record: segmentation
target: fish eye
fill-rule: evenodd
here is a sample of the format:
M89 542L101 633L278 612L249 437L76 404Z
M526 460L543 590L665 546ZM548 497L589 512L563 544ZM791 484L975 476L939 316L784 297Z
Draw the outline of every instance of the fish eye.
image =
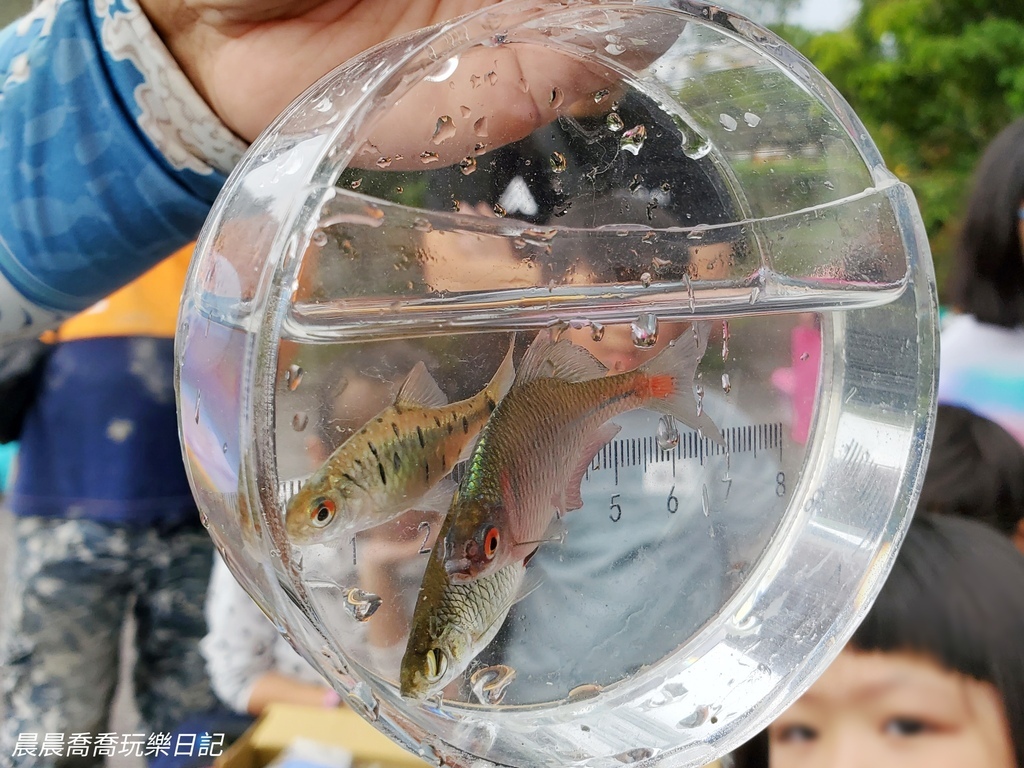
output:
M311 518L311 523L317 527L324 527L332 521L335 515L336 509L334 502L329 499L320 499L315 504Z
M440 648L431 648L426 655L426 676L431 682L441 679L447 671L448 661L447 655Z
M494 558L497 552L500 536L499 530L493 526L486 531L483 546L483 553L489 561Z

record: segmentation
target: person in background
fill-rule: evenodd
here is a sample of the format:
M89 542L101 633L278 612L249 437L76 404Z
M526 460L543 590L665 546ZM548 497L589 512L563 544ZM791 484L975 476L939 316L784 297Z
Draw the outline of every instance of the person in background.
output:
M995 422L959 406L939 404L937 413L934 438L916 514L936 512L973 518L990 525L1011 539L1020 551L1024 552L1024 447L1008 432Z
M799 700L766 729L733 754L735 768L970 768L1013 768L1024 764L1024 649L1019 641L1024 634L1024 557L1000 533L975 520L935 514L918 516L912 523L889 576L868 615L836 660Z
M989 145L978 164L959 240L949 287L954 312L942 330L938 393L939 402L961 406L998 423L1024 444L1024 117L1007 126Z
M221 702L234 713L259 716L270 703L286 703L313 706L335 707L340 704L340 697L326 682L283 638L273 624L237 582L221 558L216 557L206 604L208 631L200 646L214 691Z
M213 699L198 647L205 630L202 612L214 546L202 525L184 469L178 435L173 382L173 342L178 304L191 251L185 248L136 281L65 324L57 331L37 398L27 414L20 438L19 469L7 500L13 516L10 571L2 608L4 617L0 673L5 720L0 731L0 760L6 765L43 767L61 764L60 755L17 746L32 733L40 745L45 734L97 734L105 731L118 676L121 628L130 611L135 620L134 694L146 731L169 733L186 714L211 707ZM79 765L100 765L103 757L80 758Z

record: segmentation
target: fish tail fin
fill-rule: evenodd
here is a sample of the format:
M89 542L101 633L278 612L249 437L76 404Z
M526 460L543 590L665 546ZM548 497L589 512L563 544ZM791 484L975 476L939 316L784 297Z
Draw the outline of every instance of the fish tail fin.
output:
M507 353L499 367L486 387L485 392L489 394L495 403L499 402L510 389L515 377L515 369L513 363L513 352L516 340L516 334L512 333Z
M647 407L675 418L717 443L724 445L724 437L711 418L699 408L693 390L697 367L706 350L711 327L708 321L698 321L672 341L661 353L638 369L647 376L650 390Z

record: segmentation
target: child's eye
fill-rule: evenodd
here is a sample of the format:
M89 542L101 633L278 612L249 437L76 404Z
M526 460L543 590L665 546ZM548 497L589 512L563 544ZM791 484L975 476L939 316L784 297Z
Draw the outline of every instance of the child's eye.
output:
M772 729L772 740L781 743L796 743L809 742L815 740L818 736L817 731L809 726L798 724L786 725Z
M908 717L896 717L888 720L885 724L884 729L886 734L897 736L912 736L919 735L929 730L928 725L919 719Z

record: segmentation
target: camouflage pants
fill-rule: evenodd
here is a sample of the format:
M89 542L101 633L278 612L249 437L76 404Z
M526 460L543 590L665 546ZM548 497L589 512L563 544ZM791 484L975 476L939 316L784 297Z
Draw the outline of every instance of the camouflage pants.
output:
M70 757L61 750L25 749L30 733L38 744L78 734L78 740L107 731L109 710L117 680L120 631L129 609L136 621L134 691L144 731L171 732L183 718L214 704L198 645L206 630L203 608L212 561L212 543L204 530L182 530L165 536L152 529L132 529L81 520L52 520L28 517L14 519L9 578L0 617L3 628L0 676L5 716L0 732L0 766L41 768L103 765L103 754Z

